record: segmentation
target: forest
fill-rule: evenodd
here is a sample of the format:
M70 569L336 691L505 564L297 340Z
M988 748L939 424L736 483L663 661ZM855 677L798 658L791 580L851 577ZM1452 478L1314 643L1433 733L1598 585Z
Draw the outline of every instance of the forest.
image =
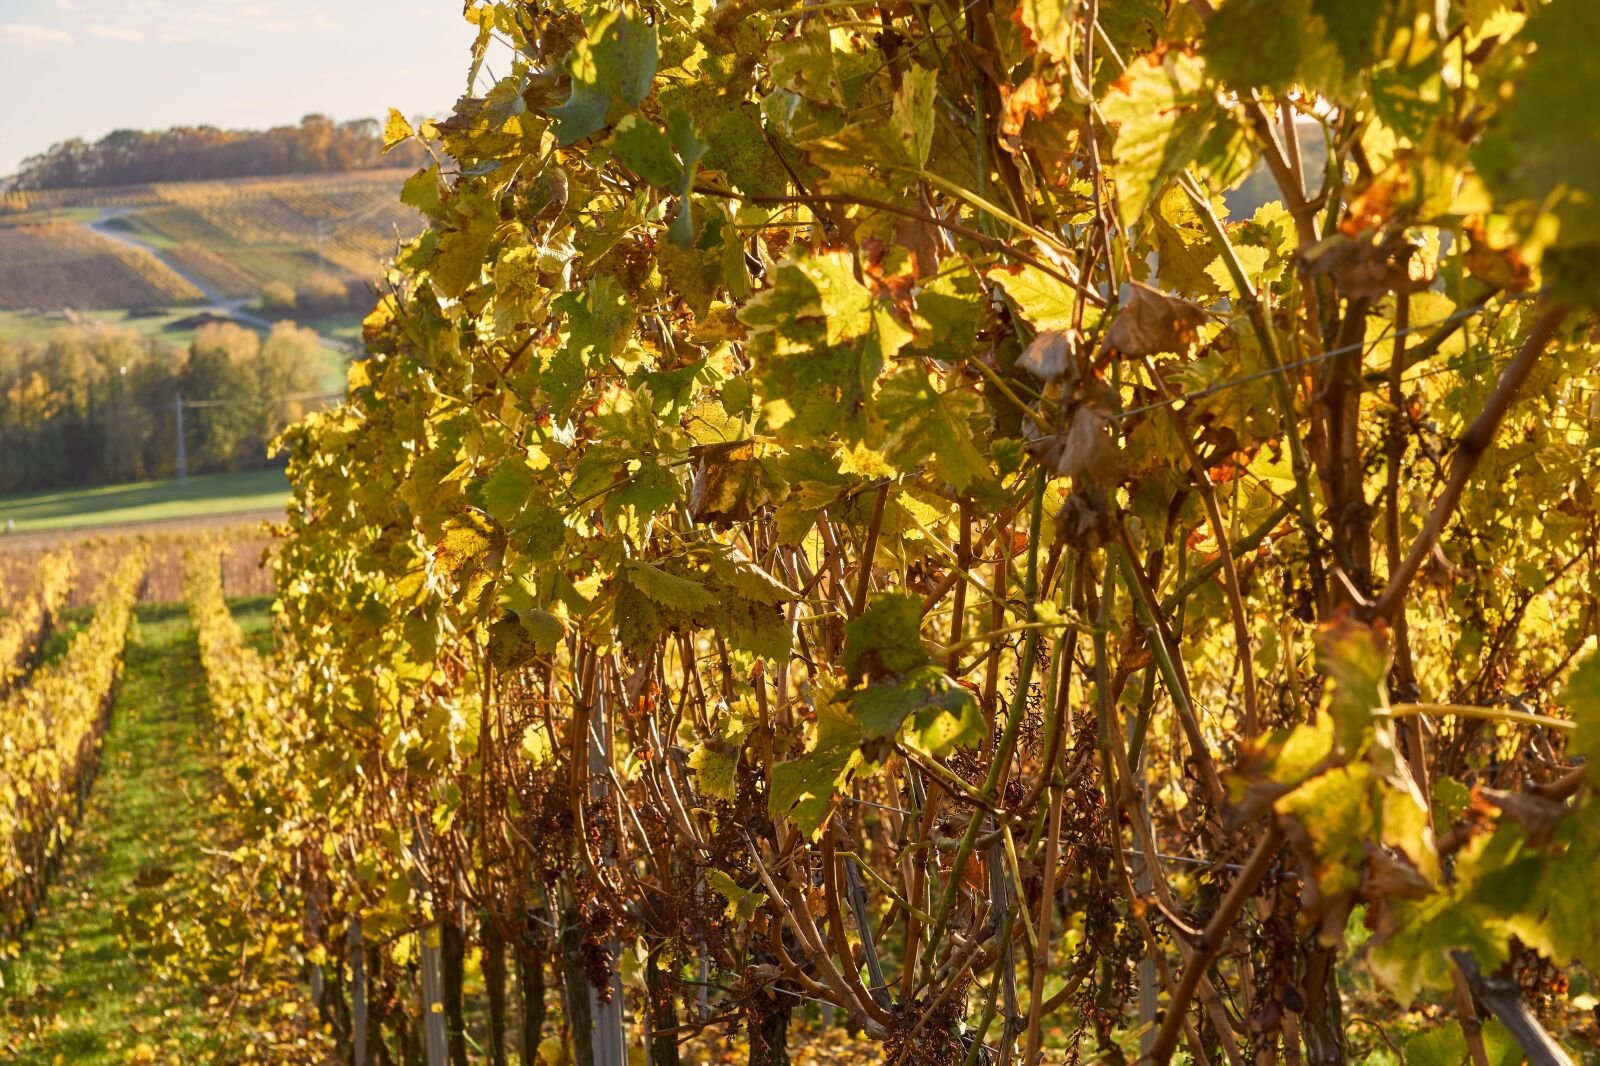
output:
M74 137L22 161L14 178L14 188L26 191L296 174L339 173L387 165L417 164L425 157L419 147L400 152L398 158L379 161L383 150L380 125L371 118L340 122L319 114L306 115L299 123L262 130L225 130L209 126L175 127L163 131L116 130L91 143Z
M322 346L314 331L283 321L266 336L228 322L202 325L187 348L116 326L63 327L41 343L0 339L0 491L110 484L174 476L177 456L175 402L181 397L201 405L186 413L185 440L189 472L202 473L268 465L268 443L324 400L317 392Z

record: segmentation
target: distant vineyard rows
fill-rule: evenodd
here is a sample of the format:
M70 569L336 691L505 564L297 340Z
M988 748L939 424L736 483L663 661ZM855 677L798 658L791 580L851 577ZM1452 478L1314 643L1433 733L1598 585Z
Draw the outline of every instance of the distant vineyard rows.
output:
M107 269L84 264L89 241L98 251L105 242L63 222L87 209L112 209L130 235L161 247L174 266L225 296L251 296L273 281L296 285L317 272L357 279L371 277L394 248L397 237L410 238L422 225L417 213L399 201L401 172L376 171L350 175L198 182L8 194L0 203L0 268L31 266L42 254L17 234L81 235L76 244L60 239L51 251L52 270L32 278L0 276L0 307L121 307L199 299L200 293L162 264L146 265L143 274L153 283L140 289L102 278ZM23 248L7 249L22 240Z
M145 564L142 553L128 553L105 590L93 622L73 639L70 648L57 662L41 668L0 703L0 733L8 741L0 749L0 955L5 955L32 921L53 872L63 854L97 766L112 697L121 674L124 647Z
M201 292L148 252L119 244L82 227L57 223L35 226L0 227L0 309L71 306L90 310L189 302L201 299Z

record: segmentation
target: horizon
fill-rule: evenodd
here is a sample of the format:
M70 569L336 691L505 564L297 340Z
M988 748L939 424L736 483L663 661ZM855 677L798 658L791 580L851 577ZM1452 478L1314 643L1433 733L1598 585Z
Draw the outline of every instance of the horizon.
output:
M409 116L446 114L465 87L465 52L476 31L462 16L460 0L349 0L333 8L307 0L252 0L220 11L200 0L50 0L46 3L0 0L0 90L7 98L36 100L31 108L12 110L0 130L0 176L14 176L23 160L73 138L93 143L114 130L209 126L225 129L260 129L297 124L305 114L321 114L338 121L384 117L391 106Z

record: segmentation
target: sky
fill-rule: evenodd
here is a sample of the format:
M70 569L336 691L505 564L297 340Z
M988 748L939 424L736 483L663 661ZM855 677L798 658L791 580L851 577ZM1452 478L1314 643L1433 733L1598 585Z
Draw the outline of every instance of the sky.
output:
M74 136L92 140L118 128L159 129L177 125L213 125L225 128L260 128L297 123L304 114L319 112L338 120L385 116L392 105L407 115L446 115L463 89L475 29L462 18L462 0L0 0L0 175L14 172L21 159Z

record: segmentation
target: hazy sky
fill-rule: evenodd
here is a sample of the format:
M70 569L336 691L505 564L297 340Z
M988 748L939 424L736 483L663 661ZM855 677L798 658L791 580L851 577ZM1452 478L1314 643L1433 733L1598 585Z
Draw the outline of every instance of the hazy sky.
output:
M296 123L305 113L320 112L339 120L384 116L391 105L408 114L446 114L463 89L474 28L463 21L461 0L0 0L0 175L13 172L20 159L74 136L92 140L116 128L164 128L175 125L208 124L228 128L262 127Z

